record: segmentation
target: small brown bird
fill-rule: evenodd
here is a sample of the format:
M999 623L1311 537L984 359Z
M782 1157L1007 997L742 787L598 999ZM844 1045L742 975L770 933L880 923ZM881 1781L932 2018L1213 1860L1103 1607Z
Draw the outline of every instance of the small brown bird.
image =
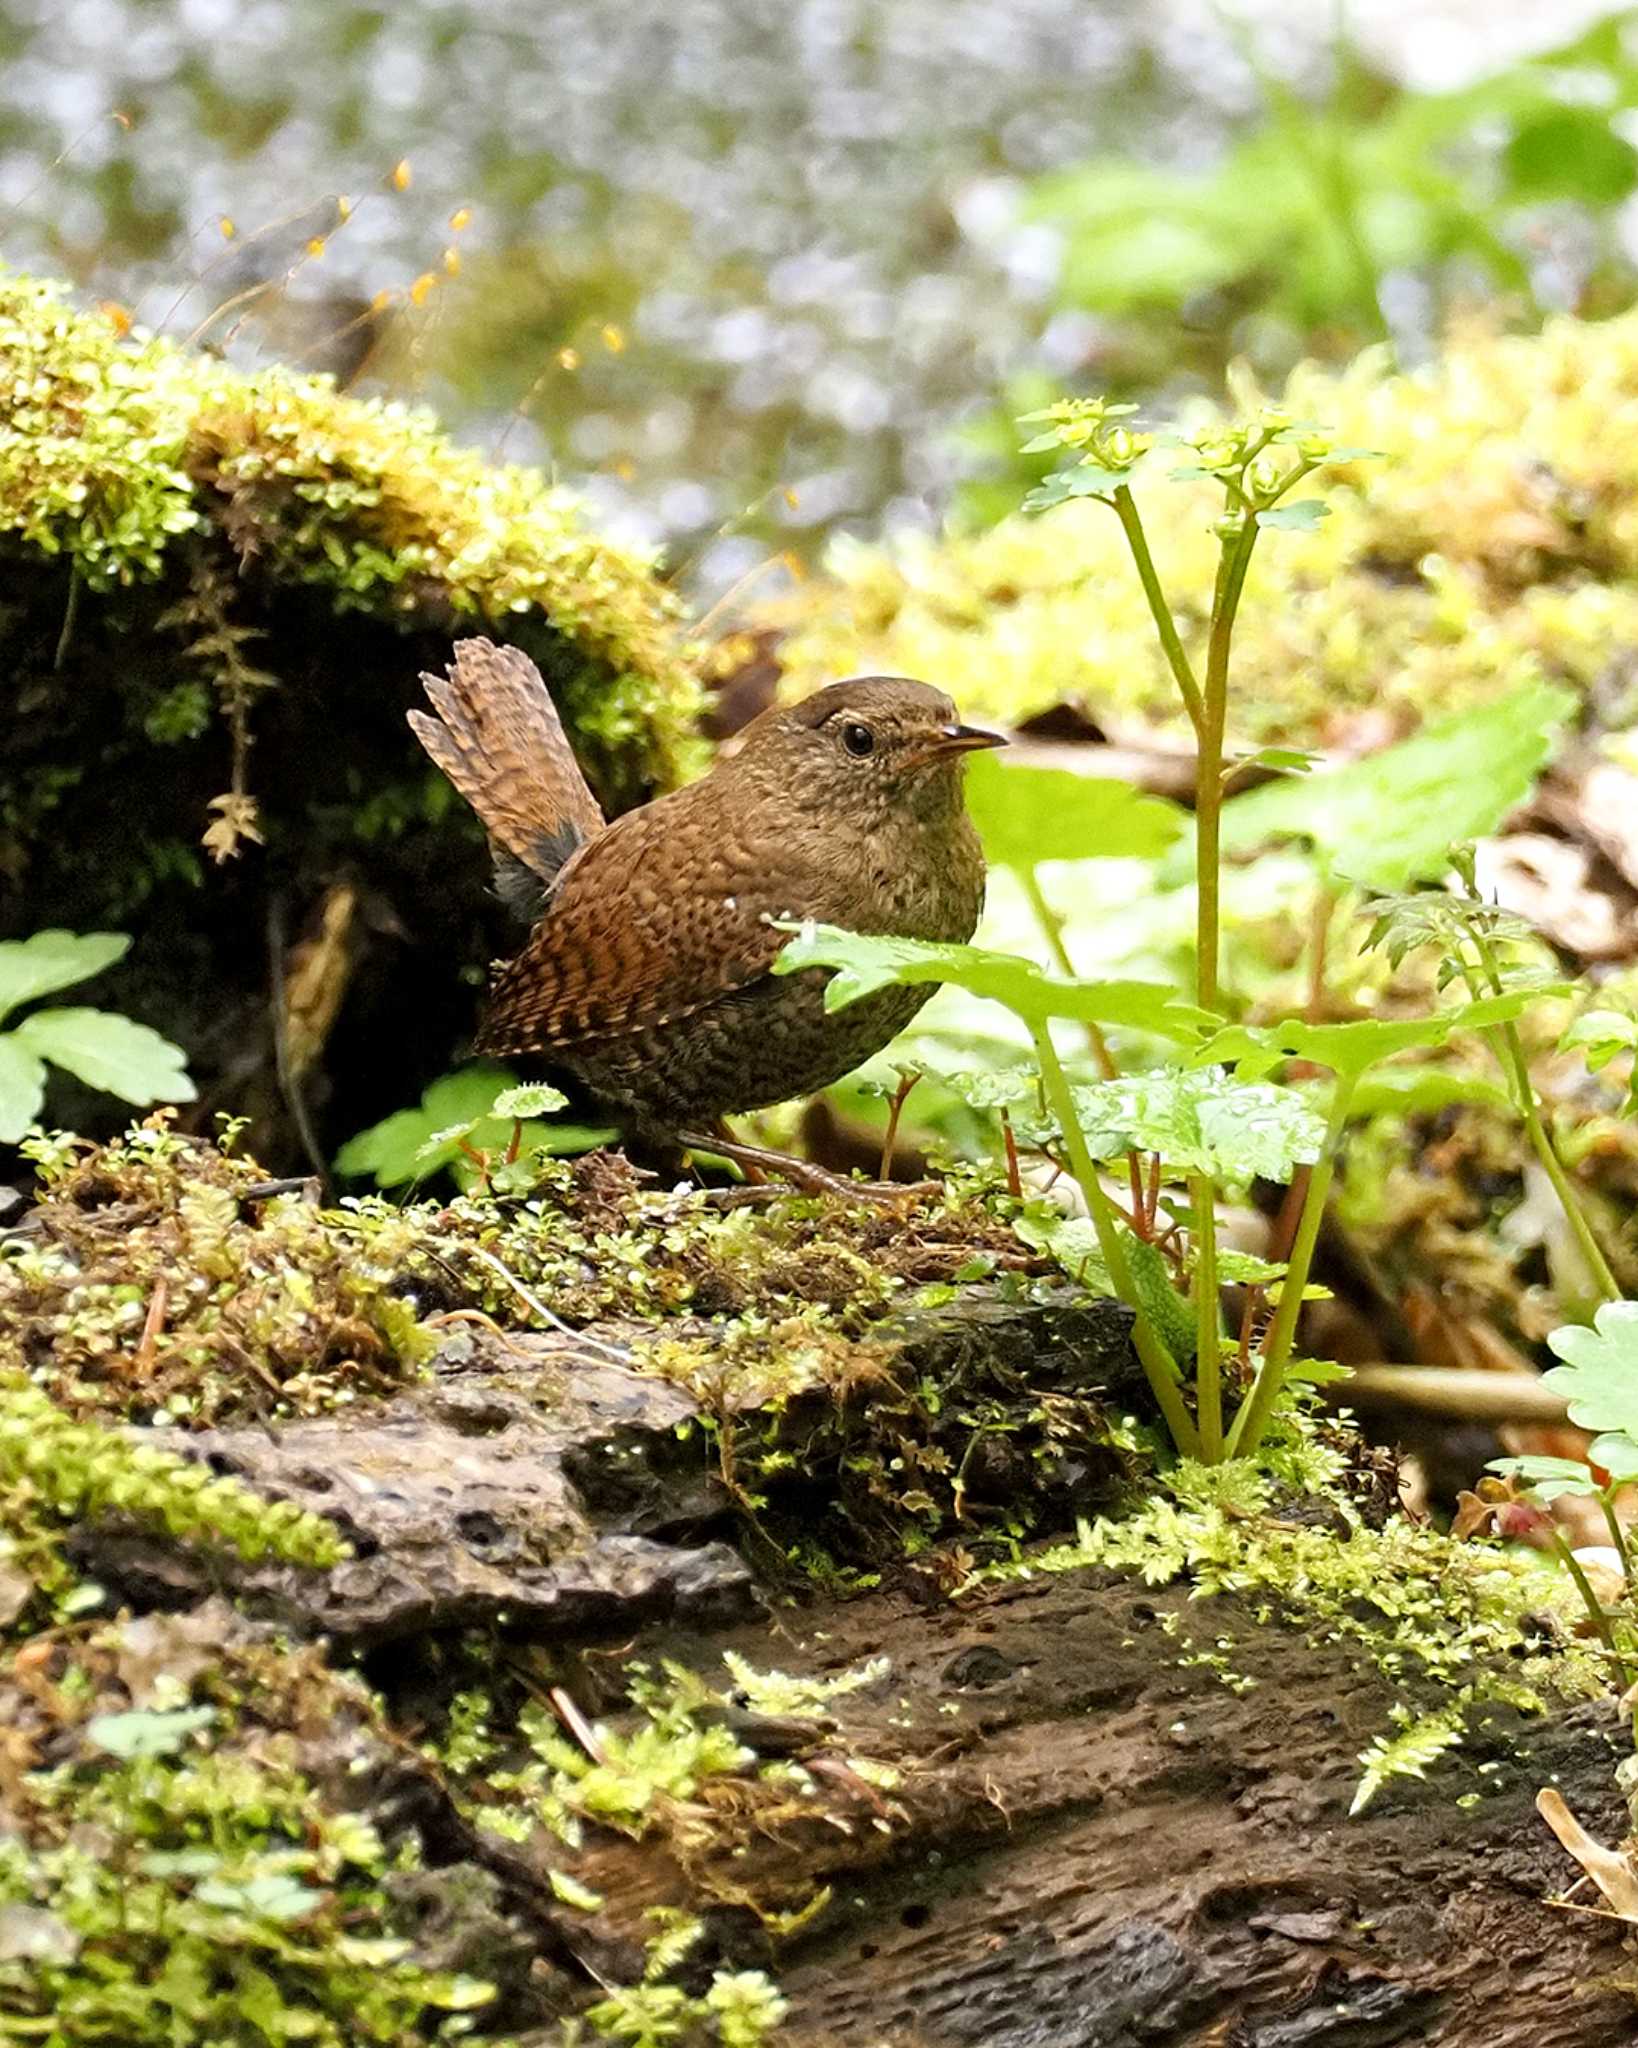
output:
M721 1117L818 1091L856 1068L904 1027L933 992L929 986L886 990L834 1015L824 1012L825 969L776 978L770 967L787 938L775 920L812 919L867 933L963 942L973 935L984 896L984 857L963 803L962 755L1004 743L1000 736L960 724L950 699L922 682L896 677L856 677L760 715L704 779L607 823L583 778L539 671L523 653L476 637L457 643L447 677L422 676L437 717L408 714L421 744L475 809L491 836L502 896L537 919L525 948L497 972L475 1046L500 1056L531 1055L570 1071L650 1138L662 1136L754 1164L771 1156L723 1137Z

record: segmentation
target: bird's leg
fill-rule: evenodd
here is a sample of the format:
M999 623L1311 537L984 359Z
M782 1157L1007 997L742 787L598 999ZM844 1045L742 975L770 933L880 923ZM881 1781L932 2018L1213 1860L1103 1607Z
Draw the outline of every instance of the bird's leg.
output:
M736 1160L734 1154L738 1142L732 1129L725 1118L718 1117L712 1127L715 1142L719 1149L725 1145L728 1149L721 1154L740 1166L748 1183L755 1186L767 1185L768 1173L760 1163L742 1158Z
M720 1156L748 1172L776 1175L804 1193L823 1194L842 1199L880 1203L898 1203L934 1187L937 1183L874 1183L847 1179L809 1161L801 1160L769 1148L747 1144L735 1138L722 1136L720 1124L717 1132L674 1132L675 1140L686 1148Z

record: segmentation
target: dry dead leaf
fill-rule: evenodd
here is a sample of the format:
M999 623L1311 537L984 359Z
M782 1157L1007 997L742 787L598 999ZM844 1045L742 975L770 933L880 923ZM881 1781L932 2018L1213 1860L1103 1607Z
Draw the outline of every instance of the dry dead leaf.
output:
M1626 1853L1606 1848L1590 1835L1570 1812L1560 1792L1548 1786L1537 1793L1536 1808L1567 1852L1578 1862L1616 1916L1632 1925L1638 1925L1638 1870Z

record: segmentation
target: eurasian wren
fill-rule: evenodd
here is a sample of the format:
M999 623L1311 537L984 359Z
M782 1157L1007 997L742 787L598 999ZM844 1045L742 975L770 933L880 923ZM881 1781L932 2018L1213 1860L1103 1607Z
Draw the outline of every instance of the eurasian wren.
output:
M408 714L422 745L476 810L492 838L502 895L537 919L524 950L498 970L475 1044L482 1053L536 1056L569 1070L646 1134L694 1137L725 1115L816 1092L860 1065L905 1026L932 993L931 986L888 989L834 1015L824 1011L825 969L776 978L770 966L788 936L773 920L812 919L866 933L965 942L977 924L984 891L984 857L963 803L962 754L1004 742L958 722L951 700L924 683L897 677L850 678L759 716L702 780L607 823L579 770L539 671L521 652L476 638L458 642L447 678L422 677L437 718Z

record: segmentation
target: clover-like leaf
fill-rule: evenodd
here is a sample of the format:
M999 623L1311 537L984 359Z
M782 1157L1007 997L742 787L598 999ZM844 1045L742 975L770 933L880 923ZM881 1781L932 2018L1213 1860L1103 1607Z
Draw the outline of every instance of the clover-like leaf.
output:
M1561 1496L1592 1497L1600 1491L1587 1465L1583 1461L1538 1455L1504 1457L1489 1461L1486 1469L1521 1485L1535 1504L1545 1507Z
M1060 769L1004 761L994 754L982 752L969 762L966 773L967 804L990 864L1025 871L1044 861L1070 861L1094 858L1156 858L1182 834L1187 819L1182 807L1114 780Z
M288 1872L266 1872L238 1882L222 1879L208 1879L196 1887L192 1897L200 1904L282 1924L304 1919L326 1901L328 1894L304 1885Z

